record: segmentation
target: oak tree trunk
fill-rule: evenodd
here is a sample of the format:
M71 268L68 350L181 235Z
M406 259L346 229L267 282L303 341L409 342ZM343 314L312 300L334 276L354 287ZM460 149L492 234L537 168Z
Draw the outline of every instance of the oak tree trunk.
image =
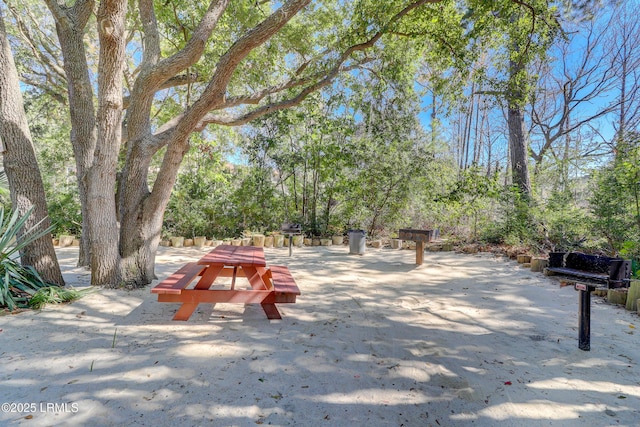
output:
M70 117L72 129L70 138L74 153L82 219L82 233L80 237L80 245L78 266L88 266L90 262L90 242L88 234L89 227L87 223L89 216L88 186L87 175L92 164L96 143L96 130L94 100L84 40L85 28L93 7L93 1L88 1L80 7L65 10L61 13L68 14L69 19L60 19L56 26L57 33L63 56L64 69L67 81Z
M187 149L174 153L174 166L163 166L162 171L154 184L154 194L150 192L147 183L150 156L137 151L142 148L143 144L136 144L129 150L121 178L118 205L118 211L120 223L120 244L123 279L130 286L139 287L150 283L155 278L154 269L156 252L159 244L162 227L163 214L167 206L180 163ZM167 155L171 157L172 147L168 147Z
M98 68L98 86L97 141L93 165L88 174L88 217L87 224L89 229L91 258L92 284L116 287L122 284L118 238L118 226L115 205L115 196L117 161L121 139L122 101L122 87L125 52L125 37L124 33L127 2L122 0L105 0L101 2L96 16L100 43L100 60Z
M3 17L0 9L0 137L3 143L3 162L9 185L13 209L23 216L29 209L33 210L18 237L19 239L23 232L35 226L42 221L38 227L43 229L50 226L46 204L46 198L24 109L17 72L6 34ZM39 272L44 281L64 287L64 282L53 245L51 235L47 234L24 248L20 253L21 264L32 266Z

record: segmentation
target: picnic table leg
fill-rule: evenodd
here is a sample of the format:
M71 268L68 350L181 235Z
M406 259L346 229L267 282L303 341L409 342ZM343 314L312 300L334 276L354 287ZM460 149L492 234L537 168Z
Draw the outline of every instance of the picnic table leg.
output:
M251 267L242 267L253 289L259 290L272 289L271 284L265 282L269 282L266 269ZM260 303L268 319L280 319L282 318L275 304L271 303Z
M234 290L235 288L235 284L238 268L239 267L235 266L233 268L233 274L231 286L231 290Z
M264 268L260 268L259 271L257 267L251 267L243 266L243 270L247 278L250 283L252 288L258 290L263 290L270 289L269 283L266 283L264 278L266 273Z
M209 289L212 284L225 267L222 266L210 266L204 270L203 275L194 288L197 289Z
M268 319L280 319L282 318L276 306L272 303L262 303L261 305Z
M176 313L173 318L173 320L176 320L187 321L196 309L198 305L198 303L183 303Z

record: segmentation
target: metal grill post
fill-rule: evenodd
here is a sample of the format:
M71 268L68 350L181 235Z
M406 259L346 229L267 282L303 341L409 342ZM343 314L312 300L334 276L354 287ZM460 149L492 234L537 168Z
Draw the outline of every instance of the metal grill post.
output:
M298 235L302 233L302 227L300 224L290 223L286 223L282 225L281 231L289 237L289 256L293 255L292 254L292 239L294 234Z
M291 234L289 234L289 256L293 255L292 254L292 241L293 235Z
M590 331L591 291L595 290L595 286L579 283L575 283L575 289L579 291L579 349L586 351L590 351Z

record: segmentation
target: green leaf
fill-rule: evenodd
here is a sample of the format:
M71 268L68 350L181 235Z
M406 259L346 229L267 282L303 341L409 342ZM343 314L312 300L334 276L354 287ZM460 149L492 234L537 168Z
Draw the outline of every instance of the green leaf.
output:
M18 259L19 251L36 240L50 232L52 228L39 229L41 222L26 230L18 237L32 211L31 209L21 216L16 210L7 218L4 209L0 208L0 274L4 273L4 279L0 284L0 306L5 307L12 311L18 308L27 306L29 298L41 288L47 285L32 266L22 266Z

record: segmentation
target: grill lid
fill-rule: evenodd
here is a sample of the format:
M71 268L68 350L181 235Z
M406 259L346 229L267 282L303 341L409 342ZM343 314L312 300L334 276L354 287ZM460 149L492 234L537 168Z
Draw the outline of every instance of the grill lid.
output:
M303 227L299 224L293 223L284 223L282 226L281 231L285 233L290 233L292 234L297 233L301 233Z

